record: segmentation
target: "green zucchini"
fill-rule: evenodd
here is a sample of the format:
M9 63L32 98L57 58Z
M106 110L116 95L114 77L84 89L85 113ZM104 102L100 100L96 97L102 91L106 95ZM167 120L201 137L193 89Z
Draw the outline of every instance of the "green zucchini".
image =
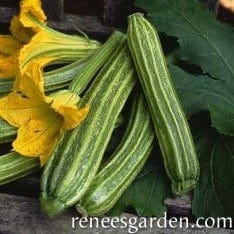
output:
M76 206L78 211L85 216L99 216L109 211L115 204L122 194L132 182L143 167L153 147L153 143L155 134L151 121L149 112L143 96L138 94L135 98L129 122L126 130L120 144L110 158L96 175L87 191Z
M0 156L0 185L5 184L14 180L16 180L20 178L35 172L39 170L40 168L40 164L38 158L36 158L30 157L32 158L22 156L19 154L15 152L11 152L2 156Z
M69 69L62 68L63 72L60 74L67 74L70 78L72 75L74 79L77 79L76 85L78 86L77 91L74 86L74 84L72 90L79 94L81 90L85 90L84 89L90 81L92 77L108 59L119 46L120 43L126 42L126 39L121 32L114 32L111 36L101 47L93 56L93 58L88 62L82 65L84 67L82 68L79 67L81 63L77 62L71 65ZM10 171L7 178L7 174L1 174L0 170L0 180L3 183L7 183L18 179L20 175L23 176L32 173L36 169L40 167L39 161L37 167L35 167L35 160L38 159L31 160L31 158L23 157L15 152L14 157L10 154L5 156L0 156L10 160L0 160L0 165L3 167L7 167L10 161L13 168L18 168L18 164L19 162L18 157L21 158L20 165L24 165L20 169L20 174L17 174L17 171L12 170L11 174ZM8 142L14 139L16 134L17 129L11 126L4 121L0 119L0 143ZM115 127L121 124L121 119L118 118ZM57 72L50 72L54 77L55 80ZM98 63L92 60L99 59ZM29 167L31 162L33 170ZM84 79L84 74L86 74L86 79ZM77 68L73 65L76 64ZM90 71L87 71L89 67ZM82 79L79 79L81 75ZM93 61L92 64L90 61ZM63 78L66 80L66 77ZM8 163L5 165L3 164Z
M91 80L98 71L106 62L113 52L118 46L120 44L127 39L124 38L122 33L118 31L116 31L111 35L106 43L102 45L100 49L96 51L94 55L90 57L84 66L79 73L78 77L75 79L73 79L69 87L70 89L78 94L80 94L86 89L89 84Z
M199 165L193 140L187 120L178 98L171 78L167 66L158 35L154 27L144 17L142 13L136 13L129 16L128 21L129 22L127 36L128 44L135 64L139 79L145 95L148 104L161 150L163 155L164 163L167 173L172 182L172 189L174 193L180 195L194 188L198 180L199 174Z
M0 97L4 96L5 95L10 92L13 86L13 79L9 78L1 78L0 81Z
M6 122L4 120L0 119L0 142L1 144L13 141L16 136L17 128L13 126L12 126Z
M127 45L125 40L108 61L98 74L94 81L82 99L80 105L90 104L91 108L87 118L77 128L72 131L67 131L60 140L53 151L51 156L44 169L41 181L41 193L40 198L41 206L45 213L51 216L61 213L67 208L77 203L87 190L99 167L115 126L115 123L135 83L135 76L133 67Z
M117 31L110 36L110 37L93 55L78 61L72 63L61 68L56 69L56 70L45 73L45 87L46 91L54 91L68 86L73 79L73 83L70 86L70 90L75 90L76 94L81 94L85 89L88 85L93 77L98 71L105 63L112 54L115 49L116 49L123 39L122 33ZM0 143L9 142L15 138L17 129L15 127L11 126L4 121L0 119Z

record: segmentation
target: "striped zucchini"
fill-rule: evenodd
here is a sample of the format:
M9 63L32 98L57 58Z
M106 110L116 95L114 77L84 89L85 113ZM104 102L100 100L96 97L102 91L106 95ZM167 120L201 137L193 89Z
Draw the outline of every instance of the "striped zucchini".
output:
M117 31L110 36L110 37L93 55L86 58L82 60L79 60L56 70L45 73L45 87L46 91L51 91L63 88L68 86L73 79L73 83L71 84L69 89L76 92L77 94L81 94L85 89L90 82L93 77L101 68L123 40L123 34ZM0 119L0 143L9 142L15 138L17 129L11 126L4 121ZM1 80L0 81L1 86ZM1 87L0 85L0 91Z
M5 184L12 181L20 178L30 174L39 170L40 168L40 164L38 158L34 158L24 157L15 152L12 152L5 155L1 156L0 157L0 185Z
M77 93L77 94L81 94L87 87L91 80L101 67L105 64L108 59L112 54L117 47L127 39L123 37L123 33L116 31L110 37L106 43L102 45L100 49L96 51L94 55L90 57L84 66L79 73L78 77L75 79L73 79L69 87L69 89Z
M178 98L168 70L158 35L155 29L144 17L142 13L136 13L128 17L129 22L127 34L128 43L137 71L141 85L145 94L156 132L161 150L163 155L164 163L167 173L172 182L172 191L176 194L180 195L194 188L198 180L199 174L199 165L192 136L184 113Z
M16 135L17 129L16 127L12 126L3 120L0 119L0 142L1 144L13 141Z
M129 122L125 133L118 147L110 158L96 175L87 191L76 206L78 211L84 215L94 216L103 214L110 210L115 204L121 195L132 182L140 171L144 165L153 147L153 141L155 135L146 103L142 94L135 97Z
M108 59L119 46L120 43L126 42L126 38L123 34L119 32L114 32L111 36L92 57L89 58L86 63L82 65L82 68L78 67L82 64L79 62L72 63L69 69L62 68L61 74L67 75L68 77L72 77L77 80L76 85L77 89L76 90L73 83L72 87L73 91L79 94L87 85L92 77L105 63ZM7 183L34 172L36 170L40 167L38 160L26 157L22 157L21 155L14 152L14 154L8 154L0 157L0 166L1 164L0 173L0 183ZM0 121L0 143L8 142L14 139L16 134L17 129L11 126L4 121ZM1 168L6 168L10 165L8 164L11 163L8 173L1 173ZM53 72L50 72L54 77L56 84L56 77L57 71ZM118 119L115 126L116 127L121 124L121 120ZM86 75L86 79L84 79L84 75ZM73 65L76 64L77 68ZM37 160L37 165L35 164ZM66 77L63 78L66 80Z
M90 104L91 108L88 116L75 130L66 132L58 143L45 167L41 180L41 191L40 200L42 208L49 216L59 214L67 208L77 203L86 191L95 175L100 165L104 153L112 134L117 118L125 103L135 83L135 76L129 52L128 52L126 40L125 40L108 61L98 74L94 81L82 99L80 105Z

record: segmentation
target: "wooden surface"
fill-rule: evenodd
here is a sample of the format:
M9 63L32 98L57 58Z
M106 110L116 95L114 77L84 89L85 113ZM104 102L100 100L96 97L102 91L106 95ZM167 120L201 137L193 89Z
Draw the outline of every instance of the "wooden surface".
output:
M49 218L41 212L38 200L36 199L19 196L3 194L0 193L0 233L3 234L71 234L76 233L89 234L93 233L104 234L114 233L118 234L123 233L127 233L128 229L100 228L88 228L82 229L78 227L72 228L72 217L77 217L78 215L74 209L67 210L67 212L62 215L53 218ZM141 229L136 233L143 234L151 233L168 234L178 233L181 234L189 233L200 234L229 234L234 233L234 231L221 229L177 229L160 229L155 227L153 228L147 228ZM127 214L123 214L123 216L132 217Z
M98 40L100 37L105 39L115 30L120 30L120 29L108 26L103 25L100 21L99 17L95 16L80 16L69 14L64 15L64 20L60 21L53 21L51 20L48 22L49 26L50 26L58 30L65 32L69 32L73 34L78 33L79 33L78 30L81 30L90 35L94 38Z

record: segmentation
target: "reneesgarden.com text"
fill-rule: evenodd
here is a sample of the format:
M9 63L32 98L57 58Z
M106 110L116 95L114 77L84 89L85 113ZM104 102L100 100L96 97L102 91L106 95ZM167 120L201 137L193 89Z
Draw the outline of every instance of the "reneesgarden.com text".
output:
M226 228L231 229L233 226L231 217L216 217L218 218L208 217L209 218L200 217L196 219L195 223L190 223L188 217L167 217L166 211L163 216L158 218L156 217L148 217L150 218L142 217L134 217L136 216L128 217L124 216L118 217L72 217L71 224L73 229L99 228L110 229L126 229L130 233L137 233L141 229L152 228L156 227L161 229L170 228L174 229L187 228L199 228L197 229L204 228Z

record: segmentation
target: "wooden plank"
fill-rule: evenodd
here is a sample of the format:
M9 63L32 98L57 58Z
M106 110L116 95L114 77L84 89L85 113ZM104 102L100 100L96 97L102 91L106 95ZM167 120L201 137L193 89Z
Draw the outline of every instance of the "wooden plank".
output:
M53 218L49 218L45 215L41 211L38 199L35 199L17 196L4 194L0 194L0 233L3 234L65 234L69 233L70 234L76 233L89 234L93 233L104 234L116 233L115 234L129 233L129 228L111 228L109 227L105 228L101 227L100 222L98 228L95 226L91 228L82 228L77 225L72 229L72 218L79 218L77 212L73 209L67 210L64 214L57 216ZM156 233L165 234L172 234L176 233L183 234L191 233L196 234L229 234L234 233L234 231L230 230L218 229L194 229L188 228L190 229L180 228L182 229L159 228L154 225L152 228L143 228L139 229L137 233L142 234L152 234ZM123 214L122 217L130 218L137 217L128 214ZM101 217L99 220L101 221Z
M106 25L108 25L116 27L122 27L126 26L127 22L127 17L134 9L133 5L133 1L125 0L104 0L104 7L103 20Z
M36 172L36 173L30 175L19 179L15 181L5 184L0 186L0 193L4 193L16 195L21 196L31 197L36 198L39 196L40 190L40 172Z
M15 15L17 13L17 9L16 8L4 7L0 7L0 24L1 22L5 23L9 23L13 15Z
M76 1L74 5L74 0L67 0L65 1L64 2L64 12L66 13L78 15L85 15L100 16L103 11L103 0L85 0Z
M167 206L168 212L169 213L175 216L180 216L191 217L192 205L192 200L191 195L185 195L181 197L175 197L174 199L170 198L168 198L165 200L164 201L165 205Z
M68 210L64 215L53 218L49 218L41 212L38 200L36 199L29 198L12 195L0 194L0 233L17 234L25 234L29 233L40 234L50 234L77 233L77 230L72 230L71 225L71 219L73 215L78 215L74 212L76 211Z
M109 35L114 31L117 30L122 30L117 28L102 25L102 24L97 16L80 16L68 14L64 14L64 19L60 21L56 20L50 20L48 21L48 25L60 31L75 34L75 33L79 34L78 30L77 29L81 30L94 38L98 40L100 39L102 41L106 40ZM3 23L9 24L10 21L12 17L16 12L16 9L8 8L0 8L0 26L2 22ZM5 30L6 29L2 30L1 29L0 27L0 32Z
M79 34L78 30L81 30L90 35L99 39L99 37L106 39L113 31L118 30L122 30L117 28L102 25L98 16L80 16L68 14L66 14L64 20L62 21L49 21L48 24L52 27L58 30L66 32L75 33Z
M62 0L52 0L54 1L48 0L42 0L43 8L48 18L48 20L62 20L64 17L64 1Z

